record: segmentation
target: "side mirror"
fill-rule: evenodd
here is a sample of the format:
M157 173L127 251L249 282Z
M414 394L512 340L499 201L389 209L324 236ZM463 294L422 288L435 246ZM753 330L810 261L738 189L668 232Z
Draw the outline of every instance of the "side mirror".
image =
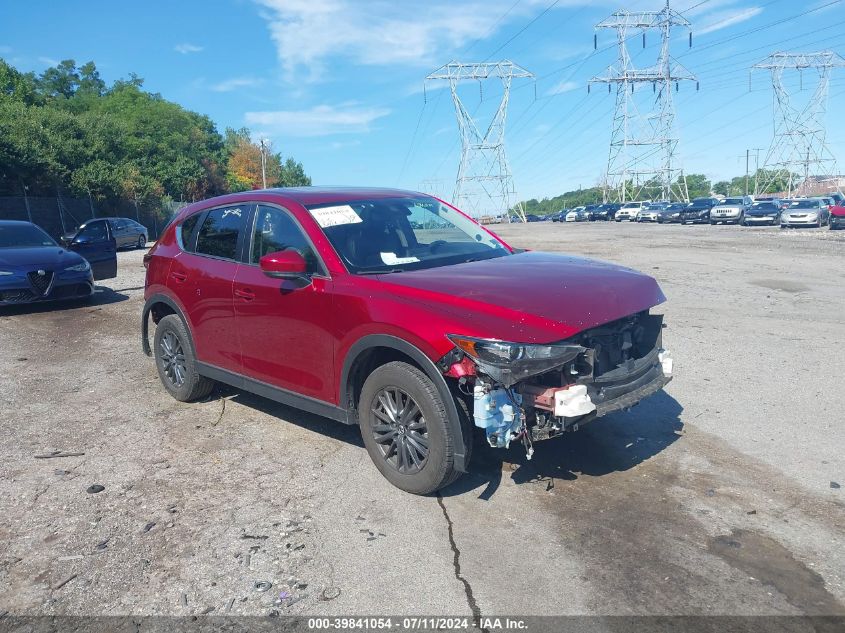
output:
M263 273L269 277L284 279L301 279L307 277L306 272L307 267L306 262L302 255L298 252L294 250L285 250L287 251L274 252L261 257L259 261L259 266Z

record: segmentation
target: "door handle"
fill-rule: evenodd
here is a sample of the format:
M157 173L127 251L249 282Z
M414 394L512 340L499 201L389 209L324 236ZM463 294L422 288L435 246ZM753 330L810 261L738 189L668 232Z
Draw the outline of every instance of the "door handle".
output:
M174 278L177 282L182 283L186 281L187 279L187 275L183 273L177 272L171 272L170 274L172 278Z
M237 297L242 299L246 301L251 301L255 299L255 293L247 288L242 289L235 289L233 294Z

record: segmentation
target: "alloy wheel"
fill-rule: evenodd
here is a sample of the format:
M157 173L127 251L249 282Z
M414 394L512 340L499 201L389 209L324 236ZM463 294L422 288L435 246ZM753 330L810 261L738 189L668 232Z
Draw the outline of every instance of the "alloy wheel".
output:
M159 346L164 372L168 379L174 386L179 387L184 384L187 371L184 351L181 343L178 337L172 331L166 331L161 338Z
M371 410L376 420L372 427L373 438L378 445L385 461L393 468L403 474L414 474L423 469L429 454L429 440L426 422L418 405L408 393L398 387L386 387L378 392Z

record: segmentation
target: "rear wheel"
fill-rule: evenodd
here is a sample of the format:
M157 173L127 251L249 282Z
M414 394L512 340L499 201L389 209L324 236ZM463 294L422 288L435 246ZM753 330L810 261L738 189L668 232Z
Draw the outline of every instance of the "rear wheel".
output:
M178 401L187 402L206 397L214 387L214 381L198 374L195 354L190 336L182 320L175 313L162 318L157 325L154 338L154 355L160 380L169 393Z
M141 249L145 248L146 246L147 239L145 235L141 234L142 235L139 235L137 247Z
M433 382L419 369L404 362L394 361L381 366L374 370L364 383L359 402L359 419L364 443L376 467L389 482L406 492L422 495L429 494L449 484L460 475L454 468L454 440L446 408Z

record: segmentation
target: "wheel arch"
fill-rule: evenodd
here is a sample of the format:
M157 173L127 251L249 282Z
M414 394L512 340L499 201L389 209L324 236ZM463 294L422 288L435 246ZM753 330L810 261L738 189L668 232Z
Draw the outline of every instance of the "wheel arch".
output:
M177 302L167 295L158 293L149 297L145 302L142 313L141 328L142 350L146 356L152 356L152 351L149 341L149 324L151 315L154 323L158 323L163 317L172 314L176 314L182 321L191 339L190 344L194 348L193 333L189 323L181 307Z
M405 340L395 336L379 334L364 336L351 346L344 360L341 373L339 389L339 406L348 410L349 423L358 424L357 405L360 391L367 376L376 368L389 362L399 360L407 362L421 370L434 384L447 412L451 431L455 442L454 465L459 472L467 472L467 443L472 441L471 436L465 435L457 409L453 392L442 373L430 358L417 347Z

